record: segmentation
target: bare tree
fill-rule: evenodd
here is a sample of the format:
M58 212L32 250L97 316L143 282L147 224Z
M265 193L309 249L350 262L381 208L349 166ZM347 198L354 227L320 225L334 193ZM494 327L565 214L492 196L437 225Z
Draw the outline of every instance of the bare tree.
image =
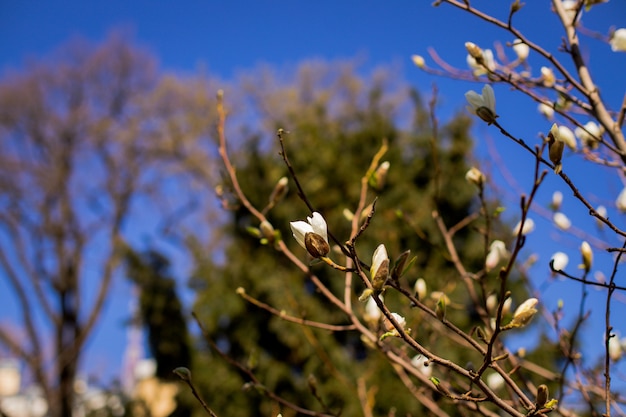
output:
M182 83L170 77L157 77L155 63L144 51L128 46L119 36L90 51L91 45L76 43L65 49L50 63L32 65L26 72L9 75L0 85L0 137L3 145L0 160L0 264L2 275L12 290L20 312L14 324L25 330L19 336L8 327L0 327L0 342L23 360L42 389L53 416L71 416L74 405L74 381L86 343L100 319L127 240L127 231L141 221L140 210L161 209L146 204L145 197L157 197L161 190L157 186L167 173L167 160L174 155L184 155L186 143L201 137L207 126L208 102L201 86ZM174 210L181 204L175 203L166 208ZM154 169L154 161L160 161L159 169Z

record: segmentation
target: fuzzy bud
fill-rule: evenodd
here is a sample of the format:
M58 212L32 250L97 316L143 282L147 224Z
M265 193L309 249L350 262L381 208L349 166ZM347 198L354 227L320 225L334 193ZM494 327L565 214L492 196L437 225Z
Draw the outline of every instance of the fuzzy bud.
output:
M305 242L305 246L309 254L314 258L318 258L325 257L330 251L330 247L327 241L323 237L318 234L313 232L308 232L310 233L306 233L304 241Z

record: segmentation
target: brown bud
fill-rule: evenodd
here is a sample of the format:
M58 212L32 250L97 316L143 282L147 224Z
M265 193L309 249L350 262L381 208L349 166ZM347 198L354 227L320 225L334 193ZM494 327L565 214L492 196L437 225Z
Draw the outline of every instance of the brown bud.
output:
M330 247L327 241L323 237L316 233L310 232L305 234L305 246L310 255L315 258L325 257L330 251Z
M548 388L545 384L541 384L538 388L537 390L536 399L536 406L538 409L543 408L543 407L546 403L548 399L549 392Z

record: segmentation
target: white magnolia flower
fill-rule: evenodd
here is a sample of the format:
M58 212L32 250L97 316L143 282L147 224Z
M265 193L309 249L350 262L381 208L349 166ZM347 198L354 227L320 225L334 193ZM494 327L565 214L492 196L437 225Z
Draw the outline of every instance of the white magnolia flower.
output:
M626 52L626 28L620 28L615 31L612 35L610 41L611 49L615 52L619 51Z
M576 139L573 132L568 127L563 125L559 125L558 127L561 141L563 141L570 149L575 150L577 149L577 144Z
M562 252L556 252L552 257L552 268L556 271L561 271L565 269L569 261L568 255Z
M625 212L626 212L626 188L624 188L620 193L617 198L616 201L616 206L620 211Z
M602 132L601 128L593 121L588 121L584 126L584 128L576 127L575 132L576 137L582 142L586 145L590 147L595 149L598 145L598 141L601 136Z
M534 230L535 226L534 221L530 218L526 218L522 230L521 228L521 233L522 235L526 235ZM520 232L521 225L521 221L516 224L516 225L513 229L513 236L517 236Z
M555 212L553 216L553 220L555 224L559 229L564 230L568 230L571 226L571 222L567 216L564 213L560 212Z
M553 71L551 68L543 66L542 68L541 66L541 79L545 87L550 87L554 86L556 79Z
M554 113L554 109L552 105L544 103L539 103L538 108L539 113L546 117L547 119L551 120L553 117Z
M290 222L290 226L292 230L293 236L299 244L309 252L315 258L326 256L330 250L327 233L327 225L325 220L321 214L317 212L314 212L311 217L307 217L307 222L302 221Z
M519 39L517 39L513 41L513 48L518 57L519 61L524 61L528 57L530 49L528 45L524 43Z
M472 113L474 113L489 124L493 123L497 117L495 109L495 95L492 87L487 83L482 90L482 94L479 94L474 91L469 91L465 93L466 99L470 105L467 109Z
M488 271L496 267L502 260L508 256L508 251L506 250L506 246L504 242L500 240L495 240L491 243L490 248L485 261L485 266Z

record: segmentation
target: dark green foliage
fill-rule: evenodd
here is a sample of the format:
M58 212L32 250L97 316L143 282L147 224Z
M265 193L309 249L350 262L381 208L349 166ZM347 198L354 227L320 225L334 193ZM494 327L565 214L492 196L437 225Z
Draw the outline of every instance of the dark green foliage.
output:
M162 255L156 251L150 250L140 254L128 249L126 257L127 276L139 287L139 309L140 317L134 318L147 328L150 351L157 364L156 375L159 379L168 380L178 380L171 371L180 366L190 367L190 347L186 321L183 312L181 303L176 292L174 279L169 276L169 261Z

